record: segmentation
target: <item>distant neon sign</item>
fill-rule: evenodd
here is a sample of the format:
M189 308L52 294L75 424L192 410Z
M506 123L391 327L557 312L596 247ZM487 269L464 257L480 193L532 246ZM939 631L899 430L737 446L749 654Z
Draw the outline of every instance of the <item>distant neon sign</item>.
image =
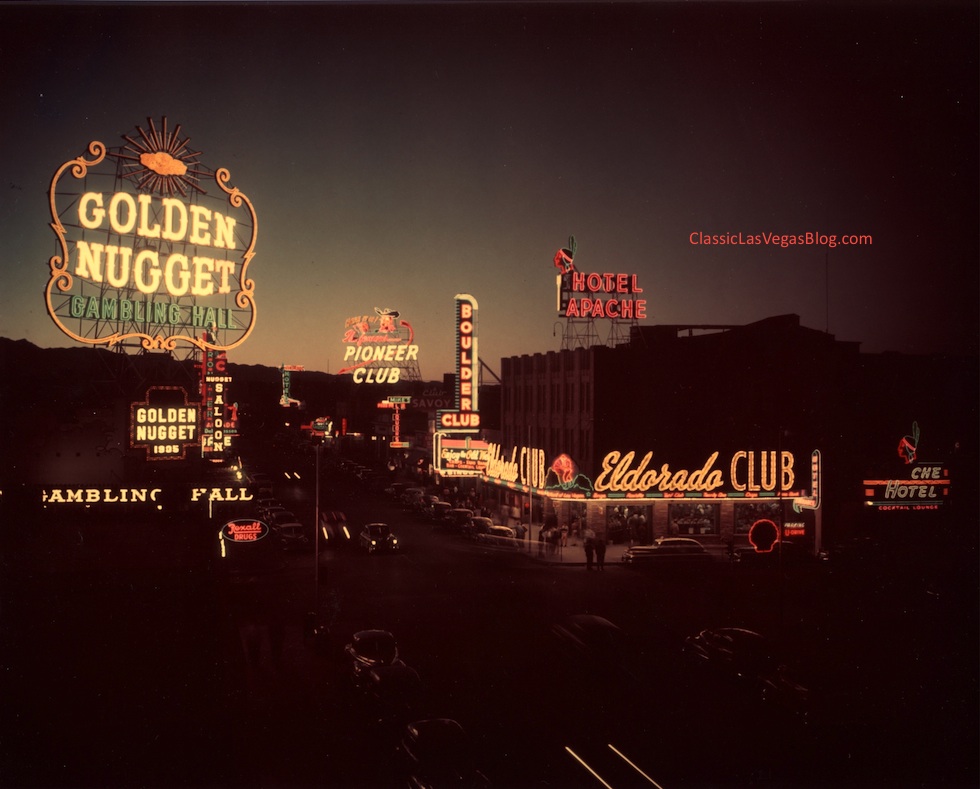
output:
M151 387L147 392L146 401L131 404L130 414L130 446L135 449L145 449L148 460L172 460L185 458L186 447L199 441L199 406L187 403L187 393L182 387Z
M488 457L487 453L488 445L485 441L466 435L456 438L452 438L441 432L436 432L434 436L434 465L436 472L444 476L478 476L485 470Z
M895 479L874 479L864 480L866 503L870 506L903 509L938 509L948 495L951 482L948 469L940 464L921 464L913 467L907 477Z
M478 305L474 297L468 294L457 294L455 298L456 304L456 361L455 408L437 411L438 429L449 432L477 432L481 426L478 401L479 387L479 364L477 318Z
M254 501L254 495L245 487L192 487L188 489L182 488L176 491L166 491L162 488L84 488L74 487L42 489L40 496L42 504L153 504L159 507L165 498L172 503L180 501L217 503Z
M264 522L251 519L236 519L222 526L222 539L238 543L251 543L256 542L266 536L269 532L269 528Z
M905 435L900 439L897 450L899 456L907 465L913 463L916 459L920 432L919 427L917 422L913 422L913 430L911 435Z
M233 379L227 368L227 353L207 346L202 355L202 359L196 364L201 372L200 388L203 414L202 413L201 446L203 456L219 456L231 447L232 439L238 433L238 408L236 403L229 401L229 389Z
M257 237L257 220L250 200L237 188L228 187L229 170L208 171L180 135L180 125L168 133L166 118L159 132L151 119L148 131L139 127L115 150L96 140L88 144L89 155L64 162L52 178L49 190L50 211L59 253L49 259L50 278L44 292L48 313L62 331L79 342L112 346L129 339L139 339L144 349L173 350L180 341L202 348L226 350L240 345L251 334L255 321L254 282L246 275ZM208 196L201 178L209 175L228 200ZM61 181L66 172L82 184L77 188Z
M485 475L489 479L518 484L532 488L543 488L547 482L549 468L547 464L544 450L530 447L513 447L509 456L504 452L498 444L490 443L488 447Z
M567 493L589 493L594 490L593 483L585 474L581 473L578 466L570 456L563 453L553 460L549 468L546 479L545 488Z
M637 275L625 273L588 273L577 270L574 263L576 245L574 237L570 237L568 247L559 249L554 258L554 265L560 270L556 277L557 304L560 317L566 318L646 319L646 300L635 296L644 290L637 284Z
M636 274L614 273L587 273L572 271L567 275L569 295L562 317L604 318L619 319L646 319L646 300L633 298L634 294L642 293L643 289L638 286Z
M418 361L419 346L414 343L414 331L410 323L400 318L399 311L388 308L375 308L375 316L358 316L347 319L343 341L346 345L344 356L345 365L337 374L350 374L355 383L397 383L401 378L401 369Z
M679 468L673 470L667 462L656 467L651 464L653 453L648 451L636 464L636 453L614 451L607 454L601 464L602 468L594 483L595 492L649 495L694 494L711 495L724 489L727 483L729 489L745 497L774 495L789 496L795 483L794 458L792 453L771 451L739 451L734 453L729 464L727 481L722 469L714 467L720 454L713 452L701 467L694 470Z
M914 421L912 434L903 436L898 443L898 456L903 462L901 475L893 478L867 479L863 480L866 506L882 511L918 511L939 510L948 499L951 483L949 469L941 462L919 461L920 431L918 423Z

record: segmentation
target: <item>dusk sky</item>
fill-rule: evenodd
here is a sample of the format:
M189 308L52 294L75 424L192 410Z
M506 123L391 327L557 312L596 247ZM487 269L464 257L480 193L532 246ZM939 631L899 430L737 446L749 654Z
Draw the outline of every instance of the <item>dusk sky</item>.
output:
M256 282L257 328L229 361L336 372L342 365L344 319L392 307L414 326L424 379L453 372L454 294L470 293L478 300L480 356L498 373L501 357L560 349L553 256L574 235L579 270L635 274L647 301L647 324L742 324L785 313L869 351L976 353L978 334L978 116L978 8L976 3L689 3L191 4L3 4L0 8L0 135L6 170L0 197L0 335L49 347L75 347L46 314L43 293L54 248L46 194L54 170L98 139L111 147L149 118L179 123L210 168L226 167L259 216L256 255L249 272ZM693 234L870 234L870 246L714 246L690 243Z

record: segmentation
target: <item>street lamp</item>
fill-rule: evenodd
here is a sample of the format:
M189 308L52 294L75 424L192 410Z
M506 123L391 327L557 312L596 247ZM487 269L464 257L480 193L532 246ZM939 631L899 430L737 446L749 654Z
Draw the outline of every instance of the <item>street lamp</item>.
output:
M320 511L320 459L322 443L315 443L315 473L316 477L315 488L315 510L314 515L315 519L314 530L314 589L315 593L314 602L314 608L317 618L319 617L319 566L320 562L319 555Z

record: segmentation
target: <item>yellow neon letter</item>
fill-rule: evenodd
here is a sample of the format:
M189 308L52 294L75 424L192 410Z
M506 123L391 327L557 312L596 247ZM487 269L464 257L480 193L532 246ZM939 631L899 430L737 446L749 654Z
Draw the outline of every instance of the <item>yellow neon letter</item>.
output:
M134 279L138 290L145 294L151 294L156 292L161 278L161 273L159 269L159 261L157 251L149 249L143 249L137 255L134 267ZM149 261L151 274L148 282L145 275L145 264Z
M103 207L103 197L101 193L95 193L89 192L83 194L79 201L78 213L80 225L88 229L95 229L99 227L105 218L105 211ZM95 208L90 209L90 204L94 204Z
M789 452L783 451L781 457L781 490L791 490L795 481L794 462L794 456Z
M214 246L218 248L235 249L234 231L236 223L234 218L225 216L219 213L215 212L214 217Z
M115 232L121 234L127 234L131 232L135 226L138 217L137 213L136 202L131 194L124 192L117 192L113 196L110 202L109 209L109 215L110 225ZM128 214L125 224L121 221L119 216L121 204L125 204Z
M745 459L747 455L745 451L738 451L733 455L731 463L730 475L733 488L738 491L746 491L746 485L738 482L737 475L736 465L739 460Z
M95 282L102 282L102 255L105 245L98 243L90 243L80 239L76 245L77 259L75 275Z
M105 273L108 284L115 288L122 288L127 285L130 275L130 265L133 249L128 247L119 247L110 244L106 249L106 256ZM119 262L117 266L117 253L119 258Z
M218 293L223 294L230 293L231 289L229 281L230 276L234 274L234 261L224 260L213 260L214 269L220 274Z
M154 224L152 227L148 226L149 218L149 209L152 202L152 197L147 194L140 194L137 198L139 205L139 227L136 234L144 237L159 238L161 234L161 229L159 223Z
M187 293L190 276L188 269L188 263L186 255L178 253L173 253L168 258L165 267L164 275L166 288L169 293L174 296L182 296ZM179 267L180 271L175 282L174 275L174 266Z
M162 202L164 210L164 227L162 233L164 239L172 241L181 241L186 233L188 219L186 207L181 201L174 198L164 198Z
M211 217L212 212L208 209L202 206L192 204L189 208L192 216L191 221L191 228L190 243L202 245L211 245L211 237L208 223Z
M194 256L194 266L195 270L194 283L191 290L193 296L204 296L212 294L214 289L211 273L214 267L215 261L210 258Z

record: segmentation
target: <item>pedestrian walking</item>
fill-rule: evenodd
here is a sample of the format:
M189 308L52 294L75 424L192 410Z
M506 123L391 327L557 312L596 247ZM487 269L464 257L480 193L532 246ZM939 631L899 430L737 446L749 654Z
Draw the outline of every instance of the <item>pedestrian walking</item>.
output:
M595 548L597 571L604 571L604 565L606 548L606 544L604 539L600 537L595 542Z
M569 528L567 522L563 522L560 529L560 543L562 548L567 547Z
M587 571L591 571L593 569L594 545L592 538L585 538L584 547L586 558L586 565Z

